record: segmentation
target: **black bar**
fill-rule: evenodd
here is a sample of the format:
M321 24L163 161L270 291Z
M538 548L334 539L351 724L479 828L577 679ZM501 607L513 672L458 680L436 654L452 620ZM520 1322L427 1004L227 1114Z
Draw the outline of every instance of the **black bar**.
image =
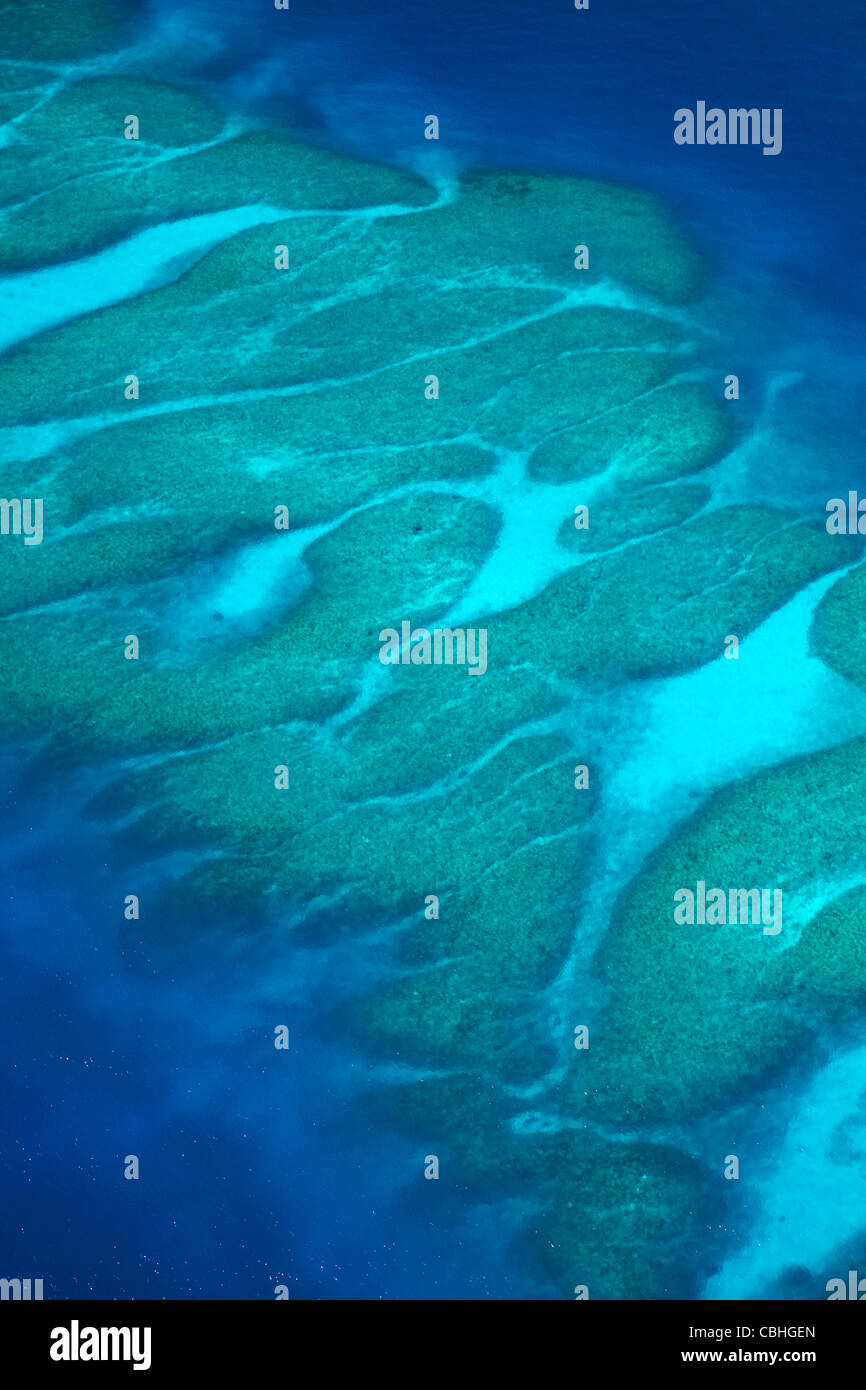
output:
M158 1380L166 1374L220 1375L220 1379L283 1370L300 1373L302 1353L315 1357L315 1379L345 1355L359 1373L389 1366L410 1370L403 1335L423 1351L422 1364L427 1378L439 1358L452 1372L458 1360L470 1376L476 1357L487 1381L500 1355L516 1351L552 1371L555 1361L576 1371L594 1364L612 1376L632 1370L647 1378L666 1375L674 1368L700 1371L708 1365L778 1369L804 1365L823 1378L857 1364L866 1326L859 1311L823 1302L683 1303L579 1302L568 1310L519 1313L511 1303L428 1305L420 1314L379 1304L353 1302L352 1309L289 1299L283 1302L111 1302L99 1301L7 1303L0 1308L0 1332L6 1366L17 1362L23 1374L51 1372L52 1377L109 1370L113 1374L134 1374L134 1365ZM120 1336L94 1337L91 1329L118 1329ZM91 1350L105 1352L105 1359L89 1359ZM58 1353L78 1359L53 1359L52 1348ZM530 1339L539 1333L549 1340L535 1343Z

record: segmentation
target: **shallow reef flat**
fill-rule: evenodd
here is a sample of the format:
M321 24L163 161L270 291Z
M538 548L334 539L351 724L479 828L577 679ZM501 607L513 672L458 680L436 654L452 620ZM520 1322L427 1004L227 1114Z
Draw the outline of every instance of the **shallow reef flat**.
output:
M592 508L594 525L591 529L577 529L572 518L567 518L560 527L557 538L564 548L579 554L595 554L612 550L635 541L679 526L704 508L711 499L711 489L701 484L672 485L644 488L628 495L627 505L615 489L595 497Z
M691 1299L698 1298L703 1277L712 1270L725 1241L734 1233L719 1193L716 1177L672 1147L596 1143L574 1147L573 1162L561 1171L551 1205L532 1218L514 1242L514 1250L547 1277L549 1296L561 1298L587 1297L624 1300Z
M44 96L48 80L48 76L45 71L35 68L28 63L18 65L4 61L0 66L0 121L5 123L25 113Z
M866 872L864 741L858 739L839 748L791 761L721 789L656 851L620 898L595 962L610 996L596 1027L596 1044L564 1087L573 1111L634 1124L685 1118L736 1099L747 1086L816 1047L828 1023L862 1004L865 959L859 939L863 890L842 891ZM675 892L694 887L700 879L708 887L781 888L785 907L781 932L765 934L761 923L681 925L674 920Z
M327 945L352 932L387 937L376 978L366 978L333 1021L373 1063L396 1066L403 1084L373 1086L368 1113L446 1155L446 1181L487 1201L516 1190L528 1201L517 1248L550 1297L588 1282L593 1297L687 1297L712 1261L719 1195L697 1160L657 1144L610 1141L581 1128L534 1134L513 1128L521 1086L565 1124L657 1121L727 1094L783 1057L803 1019L845 1013L861 961L853 940L833 963L840 933L860 915L823 902L787 953L748 928L692 935L672 925L672 892L697 877L776 883L803 894L816 871L833 881L861 864L858 747L788 765L726 789L672 836L623 892L596 964L611 998L588 1053L573 1055L565 1083L549 1080L565 1043L552 997L565 975L598 850L601 774L576 791L574 769L588 760L569 705L584 692L720 661L727 634L747 635L811 581L857 559L859 548L773 507L714 506L710 474L735 439L716 387L704 381L689 322L705 271L666 211L648 195L573 178L471 171L445 188L266 130L236 132L203 98L114 71L67 83L63 68L31 78L13 61L0 96L16 122L0 157L9 190L0 218L0 260L16 271L91 255L147 227L158 228L165 255L140 294L114 281L90 311L18 342L0 358L0 427L8 431L4 492L45 499L45 541L32 547L2 538L1 717L7 730L84 761L121 760L87 810L149 863L174 848L198 851L197 864L151 887L165 950L186 949L216 923L279 924L279 941ZM488 635L488 671L380 663L382 629L457 621ZM479 579L496 559L521 575L518 517L549 516L549 569L499 608ZM829 589L813 635L827 663L858 680L848 644L862 580ZM236 207L254 219L190 261L174 261L177 219ZM225 621L215 595L241 589L261 574L245 625ZM116 42L97 5L74 7L84 45ZM123 140L128 113L140 116L141 140ZM590 489L590 530L572 525ZM574 269L574 246L586 243L591 269ZM292 517L288 534L273 528L279 506ZM127 635L139 637L138 660L123 658ZM19 51L5 10L6 52ZM293 565L274 559L284 541Z
M604 473L614 492L621 495L642 485L666 482L703 470L719 460L731 441L731 431L720 406L703 384L674 380L639 395L614 411L594 410L579 423L569 425L543 438L532 452L527 468L530 476L544 482L560 483Z
M257 228L225 243L175 283L55 328L16 347L0 360L0 425L127 413L134 420L137 407L125 404L125 380L132 371L144 383L143 406L214 404L239 393L283 393L270 398L287 414L284 430L320 438L323 424L336 434L342 418L363 442L376 443L460 434L476 420L497 444L535 441L525 425L528 412L537 412L545 435L575 419L574 399L592 404L592 415L621 407L665 380L675 360L677 331L647 314L595 307L550 313L557 304L546 291L487 288L414 291L410 310L390 290L384 296L358 293L331 307L329 295L347 288L339 266L345 239L331 221L306 219L292 227L291 239L308 236L303 250L315 285L305 285L307 262L295 254L295 270L274 271L274 243L284 232ZM255 280L248 286L235 280L233 251L244 258L255 255ZM228 288L214 294L210 258L220 259ZM715 432L695 466L706 466L721 443ZM438 400L425 396L425 380L432 372L441 382ZM608 441L617 435L618 421L607 421ZM389 279L389 265L377 267L382 285ZM628 439L629 420L625 419L618 442ZM683 413L692 402L676 398ZM324 288L324 275L340 282Z
M134 748L187 747L269 724L321 718L350 701L359 672L378 655L378 633L395 613L412 607L422 621L453 604L495 539L499 519L491 508L468 499L437 494L427 498L407 497L357 512L314 542L303 552L313 582L292 611L290 620L193 662L164 657L174 638L145 615L128 594L122 610L127 626L137 617L138 625L119 631L117 605L54 608L17 616L0 631L1 659L14 662L16 678L2 699L9 724L30 733L55 729L66 744L81 739L89 748L131 752ZM122 651L126 632L139 636L145 659L126 661Z
M802 522L782 511L755 506L731 506L717 509L568 571L523 605L485 620L504 650L520 650L526 659L565 678L590 677L611 682L630 677L672 674L720 657L728 633L745 636L807 583L839 566L840 558L857 556L856 544L841 551L818 523ZM608 535L612 545L622 536L621 525L615 522Z
M339 520L355 508L419 483L459 484L487 474L494 465L493 454L477 445L453 442L375 453L362 449L317 456L310 438L291 451L267 433L273 415L264 402L234 408L159 416L99 431L56 455L57 472L40 476L44 461L3 469L22 480L15 496L42 496L50 522L42 545L7 553L0 610L11 613L94 589L107 589L157 577L196 559L228 557L239 545L262 541L278 507L289 507L289 527L301 529ZM424 527L423 505L420 501L414 526ZM248 453L251 438L259 441L253 462ZM429 515L435 520L438 505L432 501Z
M829 1019L856 1016L862 1010L866 992L866 889L859 885L836 895L806 923L796 943L781 959L771 982L775 993L803 1001L804 1007ZM845 868L856 873L863 870L859 860L850 852Z
M586 279L619 281L671 303L686 302L699 291L703 278L702 264L665 209L652 195L616 186L565 177L480 171L468 175L462 182L461 197L431 214L431 230L445 262L461 275L499 273L506 267L524 275L528 266L533 279L572 284L574 245L596 246L598 254L591 257Z
M744 1205L733 1188L724 1189L698 1160L668 1145L612 1141L581 1128L517 1129L512 1125L519 1106L504 1099L490 1080L465 1071L419 1078L396 1086L372 1088L357 1103L361 1119L388 1127L419 1145L418 1159L432 1147L440 1158L440 1185L456 1220L467 1193L486 1204L529 1198L534 1209L511 1244L507 1257L529 1272L542 1298L573 1299L581 1284L593 1298L630 1299L694 1298L744 1214Z
M92 253L143 228L174 220L244 206L269 206L276 211L308 208L319 212L395 204L416 206L435 200L435 192L416 176L362 162L262 130L231 134L214 108L198 96L137 77L108 74L57 88L15 119L14 140L0 151L0 168L7 207L0 232L0 264L11 270L75 259ZM131 114L139 120L139 138L126 139L124 125Z
M49 4L44 0L16 0L0 10L0 56L55 63L110 51L123 36L128 11L109 0L65 0L62 5Z
M860 565L850 570L829 589L816 609L809 636L811 648L825 663L862 689L866 689L866 609L866 565Z

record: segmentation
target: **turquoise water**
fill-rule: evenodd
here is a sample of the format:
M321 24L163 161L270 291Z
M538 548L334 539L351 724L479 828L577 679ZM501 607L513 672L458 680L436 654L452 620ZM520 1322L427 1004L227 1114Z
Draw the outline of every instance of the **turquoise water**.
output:
M2 537L7 794L4 1003L10 1021L4 1258L61 1297L271 1298L280 1283L296 1298L568 1298L584 1283L593 1298L815 1298L860 1258L866 1078L857 1030L863 995L861 542L825 533L824 502L858 485L862 356L842 138L826 167L827 109L807 139L796 101L810 27L785 29L776 64L761 70L760 103L791 109L789 160L729 149L715 177L661 133L682 68L644 46L629 14L543 73L529 60L500 92L501 66L558 49L511 9L496 36L475 16L435 95L460 137L429 148L411 122L428 100L431 72L409 60L401 24L384 14L376 59L336 7L330 25L302 14L290 41L241 7L228 22L181 6L134 11L79 5L74 35L6 24L0 445L4 495L45 497L45 544ZM697 881L784 890L785 931L674 925L673 891ZM380 663L379 631L402 623L486 630L489 670ZM635 97L568 123L566 88L620 51L630 38L651 120L635 123ZM845 48L841 34L811 79L819 92ZM140 114L141 140L122 139L127 113ZM590 245L590 271L572 266L577 242ZM733 36L716 80L737 72ZM126 1155L140 1156L140 1181L123 1180ZM724 400L724 376L736 371L741 399ZM274 507L290 508L290 530L274 530ZM589 531L574 529L575 506L589 506Z

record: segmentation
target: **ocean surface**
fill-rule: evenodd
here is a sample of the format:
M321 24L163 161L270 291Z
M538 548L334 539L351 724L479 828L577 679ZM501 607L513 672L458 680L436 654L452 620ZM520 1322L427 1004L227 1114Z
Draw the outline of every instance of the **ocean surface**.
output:
M719 1039L699 1042L686 1006L677 1046L695 1060L695 1087L680 1105L646 1089L653 1049L629 1049L605 1008L646 1035L656 1011L640 1015L620 927L645 868L719 792L745 855L764 849L791 899L788 947L827 904L866 882L858 849L835 853L848 803L810 790L750 780L866 736L866 687L809 634L816 611L858 554L804 562L778 542L789 590L756 579L738 665L705 651L622 670L556 669L565 705L514 720L528 738L563 738L599 780L587 826L564 819L524 836L535 849L588 838L570 891L535 878L548 938L567 942L544 983L516 983L504 1034L527 1032L526 1067L503 1072L482 1030L449 1060L431 1044L447 1008L435 994L405 1034L354 1024L356 1005L403 976L400 856L417 832L400 830L378 873L387 909L354 870L335 888L324 857L308 870L276 841L258 845L232 769L217 771L200 820L186 784L148 782L190 762L184 755L281 722L264 714L181 741L123 746L113 733L79 738L75 665L54 699L48 641L44 710L18 718L30 695L4 708L0 1004L5 1021L0 1276L43 1277L51 1298L269 1299L284 1284L292 1299L566 1299L585 1281L592 1297L824 1298L825 1281L866 1261L866 1061L858 1026L866 993L768 981L759 1001L732 987L731 1035L766 1009L787 1017L785 1041L761 1033L740 1076L714 1081ZM729 372L741 381L730 437L706 470L685 479L711 488L710 510L778 508L823 530L826 500L864 486L863 106L866 13L857 5L593 1L585 13L561 3L312 4L277 13L249 0L226 6L156 1L122 9L125 26L106 57L25 57L61 83L124 71L201 96L239 131L254 126L424 181L443 205L455 204L470 170L590 179L659 199L702 268L698 293L650 310L675 328L684 378L720 387ZM177 285L212 250L278 219L270 199L232 198L228 167L223 205L149 217L68 252L51 248L58 220L42 226L44 257L3 259L0 452L6 497L26 470L98 442L125 412L64 381L64 339L31 367L21 344ZM194 669L276 631L319 584L304 549L332 539L341 506L293 530L288 549L244 531L189 546L140 582L115 578L118 643L139 619L173 673ZM527 447L466 429L497 455L494 469L461 478L464 504L494 511L500 531L468 577L446 551L439 613L467 626L530 604L573 563L554 536L577 502L605 506L604 486L526 469ZM233 360L230 311L219 340L199 299L189 309L189 345L203 365L155 406L142 388L141 420L190 421L272 389L212 364ZM783 109L784 149L680 147L672 139L674 110L698 103ZM324 339L286 364L287 382L362 380L392 344L349 315ZM390 728L376 777L345 794L346 808L408 805L421 792L399 778L438 736L419 720ZM10 606L3 686L30 690L14 653L29 614L87 615L75 583ZM404 1124L387 1119L389 1087L468 1076L479 1107L448 1100ZM589 1114L575 1105L567 1076L583 1060L569 1041L577 1023L617 1061ZM230 894L161 890L212 863L219 801L236 829ZM615 1155L654 1149L663 1217L621 1218L632 1197ZM630 599L641 613L669 603L662 627L703 633L704 615L667 597L662 563L639 570ZM531 1243L571 1202L586 1204L570 1258L546 1266ZM585 302L626 316L656 305L653 287L608 279ZM320 721L328 739L377 706L384 677L375 660L351 703ZM531 1134L591 1136L588 1170L531 1149ZM100 514L140 505L109 449ZM708 830L704 860L684 851L681 885L733 867ZM435 883L464 835L435 803L423 825L447 821L429 876ZM467 767L484 769L510 736L480 719ZM438 254L434 238L395 287L408 306ZM288 877L280 905L248 868L262 852ZM5 410L33 400L53 360L63 408ZM636 216L629 264L652 259L658 228ZM393 496L418 507L454 500L410 477ZM476 1002L498 986L495 948L468 978ZM670 1232L698 1192L704 1215L672 1254ZM426 298L405 333L438 333L438 301ZM117 317L69 349L70 360L111 342ZM505 793L494 791L473 820L474 854ZM507 1097L509 1150L485 1109L491 1095ZM364 211L347 218L344 261L362 279L354 234ZM513 818L534 813L534 793L516 772ZM515 639L508 659L545 675L532 647ZM352 592L356 550L342 567L328 550L337 581ZM363 464L374 470L391 446L371 437ZM647 914L634 970L653 952ZM329 467L327 442L319 459L304 445L308 473ZM334 750L319 770L351 781ZM141 919L124 920L125 895L140 895ZM394 199L414 226L433 214ZM423 1179L429 1154L441 1155L440 1181ZM421 137L429 113L440 118L438 143ZM176 686L150 701L173 716ZM241 306L237 340L257 350ZM526 321L537 330L547 309L527 302ZM499 823L490 826L491 867L499 865ZM737 1183L721 1176L730 1154L741 1160ZM752 542L745 542L739 575L753 573ZM127 1155L140 1157L141 1178L125 1180ZM277 1025L290 1028L288 1051L272 1046ZM332 285L309 310L341 302ZM495 219L474 229L498 246ZM531 346L515 380L536 368ZM741 968L723 955L719 981ZM812 841L792 827L813 816ZM712 963L701 987L716 997Z

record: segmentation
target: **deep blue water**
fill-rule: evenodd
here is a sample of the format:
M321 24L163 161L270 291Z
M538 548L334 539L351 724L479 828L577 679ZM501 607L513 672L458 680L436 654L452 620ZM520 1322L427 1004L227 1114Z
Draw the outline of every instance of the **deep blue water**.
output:
M123 923L122 896L138 890L138 865L64 811L66 770L38 763L29 772L17 754L9 762L4 812L0 1007L10 1026L4 1054L6 1100L0 1148L4 1195L2 1273L45 1276L52 1296L269 1298L275 1283L289 1282L293 1298L519 1297L526 1290L502 1256L497 1223L474 1211L459 1236L406 1196L401 1182L406 1145L360 1130L349 1104L365 1065L322 1022L359 958L347 949L283 956L237 924L234 949L221 932L175 960L146 946L145 924ZM399 6L388 0L318 4L292 0L281 39L261 0L237 0L231 5L154 3L137 22L167 36L152 71L201 83L227 104L258 109L323 143L418 169L429 156L448 173L472 165L581 173L657 190L671 202L718 276L719 368L745 362L746 418L756 422L767 386L777 372L803 373L778 409L791 434L815 446L788 461L776 444L748 462L743 490L807 509L862 477L863 309L862 65L866 54L866 12L860 4L786 3L592 0L589 12L575 12L565 0ZM783 108L784 152L772 159L756 148L680 148L672 142L673 111L703 98L709 105ZM268 1054L267 1039L284 1014L293 1034L290 1055ZM124 1182L121 1159L146 1152L145 1182ZM426 113L440 116L441 142L433 151L419 137ZM849 424L843 445L827 455L820 440Z
M281 16L284 38L269 11L255 0L240 0L228 14L202 2L168 7L229 38L227 49L197 66L211 81L226 85L236 100L265 107L277 117L306 118L310 129L385 161L418 145L419 113L440 115L442 147L461 160L481 165L601 175L663 191L701 230L712 254L741 268L796 266L799 293L821 285L826 306L846 311L863 288L860 230L864 197L859 168L866 118L857 96L866 46L866 15L858 4L753 4L746 0L716 6L680 0L661 6L629 0L607 0L579 13L563 0L465 6L460 0L444 0L428 13L415 6L297 5ZM674 112L703 98L709 106L783 108L783 157L763 156L759 148L676 146L672 138Z

